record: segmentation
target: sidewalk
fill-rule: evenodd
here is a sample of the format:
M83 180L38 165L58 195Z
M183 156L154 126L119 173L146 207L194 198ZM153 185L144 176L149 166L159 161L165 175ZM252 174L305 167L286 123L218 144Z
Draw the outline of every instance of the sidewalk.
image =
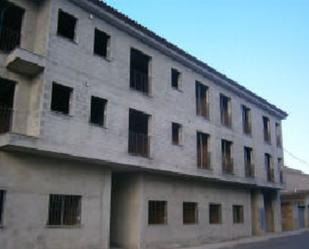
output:
M194 247L180 248L181 249L211 249L230 248L239 245L244 244L248 244L253 243L266 241L272 239L278 238L291 236L301 234L307 231L309 231L308 229L303 229L301 230L284 232L272 234L262 235L264 236L253 236L251 237L234 240L216 243L210 244L206 244Z

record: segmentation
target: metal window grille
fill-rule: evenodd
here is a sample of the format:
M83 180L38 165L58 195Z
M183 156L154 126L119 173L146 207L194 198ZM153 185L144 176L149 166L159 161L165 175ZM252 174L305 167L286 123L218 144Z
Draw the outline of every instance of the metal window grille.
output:
M234 169L233 167L232 150L232 142L224 140L222 140L222 165L223 171L224 173L233 174Z
M149 201L148 206L148 224L167 224L167 201Z
M51 194L49 200L49 210L48 225L55 226L69 226L80 225L81 223L81 196L67 195L57 195Z
M268 143L272 142L271 141L270 125L270 121L269 118L265 117L263 117L263 123L264 137L264 141Z
M221 124L227 127L231 127L231 107L230 98L227 97L221 94L220 97L220 108L221 120Z
M199 168L208 169L212 168L211 167L210 162L210 153L208 150L208 139L209 135L199 132L197 134L197 163Z
M244 223L244 209L242 205L234 205L233 208L233 223L235 224L239 224Z
M244 106L242 107L242 111L243 127L243 132L248 135L250 135L252 133L251 116L251 111L248 107Z
M218 224L222 223L221 210L221 205L219 204L210 204L209 207L209 220L210 224Z
M183 205L183 224L194 224L198 223L198 204L194 202L184 202Z
M196 82L196 113L199 117L200 116L207 118L209 117L209 104L208 91L208 87L204 85L199 82Z

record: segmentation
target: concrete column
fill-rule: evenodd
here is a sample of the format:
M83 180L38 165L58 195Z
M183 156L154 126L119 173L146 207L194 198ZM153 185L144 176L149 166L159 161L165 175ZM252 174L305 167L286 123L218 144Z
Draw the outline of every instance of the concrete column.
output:
M261 235L265 233L265 215L264 200L263 193L259 190L254 190L251 192L251 196L252 220L252 231L253 235Z
M104 179L101 198L102 198L101 210L102 212L101 220L102 236L102 249L109 249L110 247L110 219L111 199L111 173L110 171L105 173Z
M279 191L274 191L272 200L273 218L274 219L273 222L274 226L273 227L274 232L281 232L282 230L282 224L281 207L281 202L280 198Z

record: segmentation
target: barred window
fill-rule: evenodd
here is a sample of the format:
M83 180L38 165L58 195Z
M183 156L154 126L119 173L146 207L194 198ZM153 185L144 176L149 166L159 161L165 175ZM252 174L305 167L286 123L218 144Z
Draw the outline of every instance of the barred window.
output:
M2 225L3 221L3 216L4 206L5 192L4 190L0 190L0 225Z
M81 222L81 196L67 195L57 195L51 194L49 200L49 210L48 225L54 226L70 226L79 225Z
M184 202L183 205L183 224L197 224L198 222L198 204L194 202Z
M234 205L233 208L233 223L235 224L239 224L244 223L244 209L242 205Z
M221 205L219 204L210 204L209 207L209 223L212 224L221 224L222 222Z
M148 206L148 224L167 224L167 201L149 201Z

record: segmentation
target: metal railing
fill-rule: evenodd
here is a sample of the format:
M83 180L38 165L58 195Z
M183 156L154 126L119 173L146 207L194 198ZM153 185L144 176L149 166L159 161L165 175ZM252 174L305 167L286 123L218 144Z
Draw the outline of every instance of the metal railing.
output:
M271 136L270 131L264 131L264 140L265 142L270 143L271 141Z
M255 166L252 164L246 164L245 167L245 176L248 177L254 177L255 175Z
M198 168L203 169L211 169L211 156L210 152L204 152L200 151L202 152L198 152L198 156L197 160Z
M5 51L3 52L8 52L14 49L20 45L21 35L21 33L13 30L9 28L2 26L0 26L0 50Z
M151 138L147 135L142 133L137 133L133 131L129 131L128 151L131 154L145 157L149 157L150 139Z
M132 69L131 68L130 75L130 86L136 90L140 91L144 93L149 93L149 78L147 73L138 70Z
M13 109L12 108L2 107L4 106L0 107L0 134L6 133L10 131L11 130L12 122L13 113Z
M244 133L249 135L249 133L250 135L252 131L251 124L246 122L245 122L243 126L243 129Z
M269 169L267 172L267 181L270 182L274 183L275 182L274 169Z
M222 168L224 173L230 174L234 174L233 159L228 157L223 157L222 160Z
M284 177L282 169L280 172L280 183L282 184L286 183L284 181Z
M221 115L221 124L227 127L231 127L232 123L231 115L230 114L226 112L222 112Z
M197 103L197 115L207 118L209 117L209 104L208 102L204 103L206 102L201 102L201 101Z

